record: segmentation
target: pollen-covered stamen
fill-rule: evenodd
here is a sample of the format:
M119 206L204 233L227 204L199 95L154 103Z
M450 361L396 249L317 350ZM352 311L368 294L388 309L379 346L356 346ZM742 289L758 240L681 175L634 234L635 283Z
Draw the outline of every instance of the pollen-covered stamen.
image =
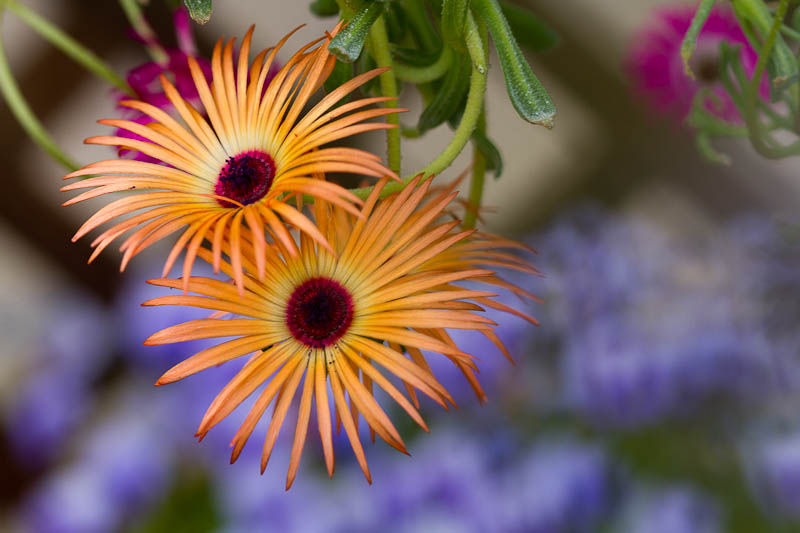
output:
M339 283L329 278L317 277L305 281L295 289L289 300L286 313L287 325L292 335L300 342L310 347L319 348L330 346L342 337L350 327L353 317L353 303L350 293Z
M265 196L269 190L275 176L275 163L271 156L264 152L257 150L251 150L229 158L219 174L215 188L215 194L222 197L228 198L243 205L247 205L256 202ZM224 207L236 207L234 203L218 199L218 203Z

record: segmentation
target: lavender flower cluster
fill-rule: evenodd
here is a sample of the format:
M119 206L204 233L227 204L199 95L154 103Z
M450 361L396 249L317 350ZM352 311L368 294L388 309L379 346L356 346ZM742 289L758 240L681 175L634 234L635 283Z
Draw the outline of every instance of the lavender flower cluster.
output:
M206 472L224 531L241 532L272 528L289 531L462 531L589 532L604 526L615 532L711 533L725 530L725 511L713 494L686 481L640 478L604 437L617 431L634 432L670 421L707 416L710 401L717 417L722 405L748 405L754 413L730 439L740 450L742 469L758 506L772 516L794 518L800 516L800 428L790 420L797 397L796 323L800 276L790 268L800 254L791 229L760 217L743 218L706 238L671 235L644 220L588 209L562 219L529 240L544 252L539 261L549 278L531 291L547 291L545 308L536 310L543 326L533 332L521 322L507 322L500 334L521 364L512 368L489 342L476 351L491 404L466 412L457 427L433 423L431 437L408 442L414 460L388 452L381 444L370 448L374 485L367 486L346 454L339 454L335 481L325 478L317 448L309 444L299 479L290 493L281 491L280 469L268 468L263 478L252 467L261 449L251 442L237 464L228 465L222 452L240 420L228 418L199 445L189 439L205 407L238 367L229 363L163 390L151 391L149 385L190 347L142 347L142 339L166 325L197 317L164 306L133 313L135 304L164 292L142 286L136 273L110 317L128 325L117 340L82 334L82 324L97 324L107 317L97 305L85 304L42 341L42 357L32 359L30 378L4 421L21 460L51 465L50 472L29 491L14 522L19 530L35 532L110 531L126 527L162 504L174 488L174 481L186 468ZM549 378L555 399L543 414L524 375L527 368L548 372L543 360L553 361ZM567 412L592 426L590 434L571 428L546 429L540 419ZM113 351L123 354L123 375L98 388L98 370L109 366ZM459 377L452 365L433 369L443 381ZM273 462L286 461L289 441L280 441ZM471 391L464 387L453 392L462 405L469 405ZM774 424L754 424L753 418L782 421ZM517 401L527 396L527 408Z

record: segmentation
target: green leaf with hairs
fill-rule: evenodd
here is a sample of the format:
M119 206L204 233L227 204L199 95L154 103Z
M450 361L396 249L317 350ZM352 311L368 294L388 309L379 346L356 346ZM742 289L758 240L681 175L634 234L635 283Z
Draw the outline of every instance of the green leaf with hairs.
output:
M328 46L329 51L342 61L349 63L356 61L361 54L365 42L369 35L372 26L377 19L382 14L384 7L384 2L374 1L369 3L359 12L352 19L331 41Z
M466 24L466 19L469 8L469 0L444 0L442 4L441 27L441 32L444 39L449 45L457 50L465 50L464 36Z
M205 24L210 20L212 12L212 0L183 0L186 6L192 19L199 24Z
M471 68L469 58L462 54L457 54L458 56L451 67L443 77L441 83L435 92L434 98L420 115L417 128L421 134L434 128L446 121L453 115L458 112L468 89Z
M480 19L485 23L488 28L500 59L510 100L520 116L525 120L551 129L556 110L547 92L533 73L515 39L508 22L502 12L497 0L472 0L471 5Z

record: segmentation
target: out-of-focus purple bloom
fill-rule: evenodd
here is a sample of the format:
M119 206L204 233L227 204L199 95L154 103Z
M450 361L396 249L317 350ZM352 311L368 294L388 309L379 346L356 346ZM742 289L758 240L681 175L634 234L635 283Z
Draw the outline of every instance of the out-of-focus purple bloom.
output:
M635 90L643 96L655 110L682 120L689 113L694 98L699 90L708 88L718 100L709 99L706 105L709 111L724 119L737 120L739 115L735 105L721 83L719 75L720 61L719 57L720 43L725 42L740 49L745 73L752 76L757 60L757 55L747 40L730 8L721 4L715 5L697 40L697 46L690 63L695 76L694 80L686 74L680 52L681 44L697 8L691 4L680 3L675 5L658 8L655 12L652 22L634 36L628 60L628 66ZM762 86L762 94L766 95L769 85L765 82Z
M22 530L32 533L104 533L114 530L117 514L110 502L102 497L102 474L95 470L73 467L49 477L26 502L21 511Z
M117 530L124 520L134 517L145 507L154 503L166 491L170 466L170 448L159 441L158 410L153 408L152 401L145 404L129 398L122 401L122 408L109 413L113 417L92 430L76 461L44 481L27 499L21 517L26 530L45 533L102 532Z
M492 514L498 520L496 530L535 533L547 533L559 531L595 531L599 520L607 513L612 501L612 473L606 454L597 447L566 439L557 439L536 444L526 456L508 470L494 499L498 507Z
M40 465L54 458L62 446L68 434L84 417L88 409L90 395L87 382L64 368L48 369L34 373L25 384L19 395L14 397L5 423L11 444L17 457L24 463L30 465Z
M477 375L480 384L491 402L509 382L509 375L513 373L514 366L489 338L477 331L452 329L447 332L460 349L476 357L475 362L479 371ZM486 308L484 315L497 323L494 332L505 345L515 362L519 364L526 364L527 353L523 353L525 335L534 326L522 319L492 308ZM474 403L475 393L461 370L442 354L426 352L424 354L435 376L461 407ZM495 300L510 307L520 307L520 300L508 291L500 290ZM484 291L486 287L469 287Z
M549 253L543 257L544 269L551 274L543 317L544 329L551 327L560 334L561 368L567 406L604 423L627 426L656 422L666 416L690 412L703 400L712 396L751 393L763 394L765 385L775 385L775 367L767 337L753 320L752 292L742 290L744 273L732 266L730 253L702 238L672 236L641 219L617 217L590 209L565 218L541 239Z
M99 483L102 496L96 496L108 501L109 506L119 510L120 514L134 516L135 512L156 501L167 488L172 458L169 443L164 434L158 405L150 397L143 401L145 396L137 393L125 401L121 412L113 413L113 418L94 428L83 450L81 461L82 467L100 472Z
M617 531L621 533L717 533L723 531L719 511L715 503L706 496L691 488L676 486L661 488L642 487L634 485L631 489L631 496L624 506Z
M430 516L454 526L451 530L487 531L492 523L492 510L496 504L498 495L491 490L491 476L487 454L483 453L483 440L470 439L466 434L440 428L434 434L419 440L410 448L414 460L402 457L392 461L387 469L381 472L376 472L373 489L379 491L380 523L392 523L396 531L412 531Z
M744 448L743 456L745 468L749 475L750 484L756 498L771 512L776 512L781 516L800 520L800 431L795 430L764 435L757 441Z
M163 329L191 320L208 318L212 311L185 306L162 306L142 307L142 303L154 298L182 293L178 290L159 287L146 283L147 280L161 277L161 265L151 263L125 273L126 283L118 293L116 301L115 316L117 323L126 325L121 331L120 345L123 349L123 354L133 364L134 368L145 373L155 379L172 366L201 350L219 342L214 340L202 341L194 341L156 346L143 346L144 341L153 334ZM194 275L198 276L215 277L209 265L197 262Z
M46 330L38 345L34 347L36 355L32 357L27 379L22 382L19 392L13 396L4 422L13 448L20 460L31 465L39 465L54 458L69 434L84 417L91 399L91 383L108 363L110 353L109 330L105 325L104 312L98 304L81 295L67 294L54 298Z

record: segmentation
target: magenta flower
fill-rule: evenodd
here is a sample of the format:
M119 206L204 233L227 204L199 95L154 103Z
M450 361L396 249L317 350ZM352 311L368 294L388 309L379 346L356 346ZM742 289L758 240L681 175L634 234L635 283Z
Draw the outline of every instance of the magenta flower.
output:
M757 61L757 55L747 40L730 8L719 4L715 6L698 37L696 49L690 63L695 76L694 80L686 74L680 54L681 43L689 27L696 10L692 5L680 4L656 9L653 21L636 35L629 54L628 65L634 88L656 111L673 116L677 120L682 120L689 114L696 92L703 88L710 88L717 99L711 97L706 104L708 110L719 118L739 122L739 114L734 103L726 92L719 78L719 57L720 43L726 42L735 47L739 47L744 68L748 75L752 75ZM766 78L761 92L766 96L768 92Z
M162 49L168 58L162 62L150 61L131 70L126 77L127 83L136 94L136 98L168 112L174 112L173 106L163 91L159 79L162 74L173 83L183 98L199 110L204 109L188 66L187 57L195 57L209 82L211 78L211 68L209 60L197 56L197 50L189 16L185 8L179 8L174 11L173 18L178 48L169 48L160 43L133 32L133 38L147 45ZM153 122L152 118L139 111L117 105L124 118L142 124ZM156 159L136 151L120 150L120 157L128 153L131 158L141 161L160 163ZM121 128L114 132L116 136L146 141L143 137ZM115 90L115 97L118 103L124 100L130 99L130 95Z

